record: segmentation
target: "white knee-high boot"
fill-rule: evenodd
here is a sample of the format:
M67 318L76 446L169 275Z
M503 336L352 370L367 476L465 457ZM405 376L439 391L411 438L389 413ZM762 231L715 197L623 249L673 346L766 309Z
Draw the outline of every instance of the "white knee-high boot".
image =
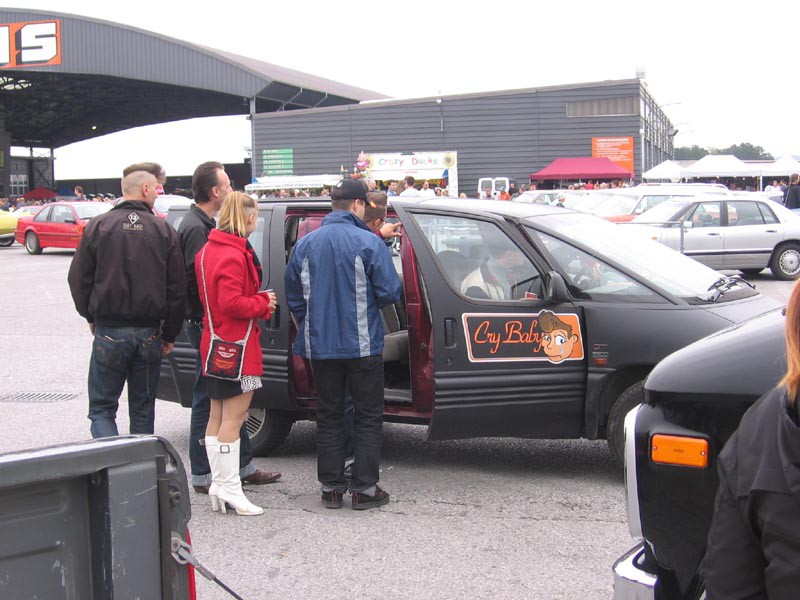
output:
M208 494L211 500L212 508L214 512L219 511L219 503L217 495L217 490L219 486L220 478L219 463L218 458L219 454L218 447L218 440L217 436L205 436L204 440L204 444L211 472L212 481L209 487Z
M239 515L252 516L263 514L263 509L251 503L244 495L241 482L239 465L240 457L240 441L238 438L234 443L218 443L217 448L218 452L217 459L220 472L220 478L216 490L216 497L219 501L219 506L222 512L226 513L226 503L234 508Z

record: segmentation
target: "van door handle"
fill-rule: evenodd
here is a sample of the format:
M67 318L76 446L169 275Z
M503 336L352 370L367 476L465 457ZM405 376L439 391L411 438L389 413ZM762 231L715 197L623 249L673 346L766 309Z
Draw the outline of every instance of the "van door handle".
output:
M718 236L721 234L714 232L708 232L707 235L712 236Z
M777 230L771 229L770 230L766 230L767 233L777 233Z
M446 318L444 322L444 343L445 347L450 348L455 348L454 332L455 324L455 319L451 318Z

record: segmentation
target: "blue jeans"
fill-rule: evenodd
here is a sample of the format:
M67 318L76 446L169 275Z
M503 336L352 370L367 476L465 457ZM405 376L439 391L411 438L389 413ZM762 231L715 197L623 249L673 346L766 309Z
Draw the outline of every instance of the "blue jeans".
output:
M162 343L159 329L154 327L109 327L96 324L88 378L89 412L88 417L91 421L91 433L93 438L117 436L116 416L123 387L128 382L128 399L131 434L152 434L154 430L154 407L162 355Z
M210 485L211 481L210 467L205 448L200 442L204 439L210 413L210 398L206 390L206 378L202 373L202 358L199 351L202 334L202 324L186 321L184 329L191 346L198 351L192 397L192 407L190 427L189 453L191 470L191 485ZM248 433L245 424L240 431L240 477L245 478L257 470L252 463L253 454Z

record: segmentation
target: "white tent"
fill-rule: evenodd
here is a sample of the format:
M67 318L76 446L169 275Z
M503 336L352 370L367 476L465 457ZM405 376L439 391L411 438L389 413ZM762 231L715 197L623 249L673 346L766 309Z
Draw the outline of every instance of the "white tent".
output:
M761 165L753 165L747 164L732 155L712 155L711 154L703 157L689 167L682 171L683 177L687 178L710 177L728 177L757 176L761 175Z
M767 177L775 176L776 177L780 176L787 177L794 173L800 173L800 163L789 156L784 156L773 163L760 165L762 176Z
M255 182L246 185L245 189L248 193L284 189L314 189L327 187L331 187L342 179L342 175L327 174L325 175L301 176L269 176L257 178Z
M668 180L674 182L680 181L683 169L681 165L671 160L667 160L643 173L643 178L650 180Z

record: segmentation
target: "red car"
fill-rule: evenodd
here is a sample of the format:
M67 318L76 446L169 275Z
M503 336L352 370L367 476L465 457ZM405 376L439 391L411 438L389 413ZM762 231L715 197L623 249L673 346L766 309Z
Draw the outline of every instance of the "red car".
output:
M112 208L111 204L96 202L78 202L58 202L46 205L33 217L24 217L19 220L15 234L15 238L18 243L23 244L29 254L41 254L42 250L49 247L75 249L78 245L85 227L89 219L104 213Z

